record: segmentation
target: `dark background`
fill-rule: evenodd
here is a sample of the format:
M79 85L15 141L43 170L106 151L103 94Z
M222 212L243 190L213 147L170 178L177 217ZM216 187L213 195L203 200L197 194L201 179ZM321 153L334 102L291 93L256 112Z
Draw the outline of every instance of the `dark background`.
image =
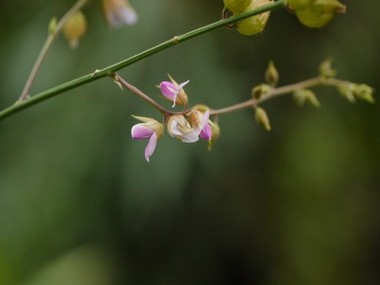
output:
M68 92L0 122L0 284L50 285L187 284L380 284L379 167L380 104L350 103L332 89L319 87L316 91L323 107L319 109L311 107L297 108L288 95L264 104L274 129L268 133L255 123L253 112L248 110L219 117L222 134L213 151L208 153L206 143L183 144L165 134L148 164L143 158L145 143L130 139L130 127L136 123L131 114L160 118L158 113L131 93L123 92L109 79L104 79ZM254 37L245 37L232 30L220 29L169 49L122 70L120 75L156 99L160 91L154 86L171 74L180 82L191 79L186 89L192 103L204 103L215 109L248 99L251 87L263 81L263 74L269 60L274 60L280 73L280 86L314 76L321 60L332 57L340 78L368 84L379 90L380 1L376 0L346 1L347 13L336 17L329 25L318 31L300 25L295 16L283 10L273 12L264 33ZM88 19L88 31L77 50L69 50L67 43L61 36L51 50L32 89L33 94L114 63L172 37L217 20L221 16L222 1L135 1L131 1L141 17L136 26L113 30L106 28L98 0L83 9ZM52 16L60 16L75 2L71 1L15 1L0 1L0 107L5 108L17 100L46 35L47 26Z

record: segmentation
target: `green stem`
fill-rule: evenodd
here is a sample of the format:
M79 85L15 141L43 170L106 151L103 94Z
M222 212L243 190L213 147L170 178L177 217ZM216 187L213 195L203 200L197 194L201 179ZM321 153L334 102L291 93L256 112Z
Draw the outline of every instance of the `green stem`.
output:
M117 71L143 59L153 55L159 52L175 45L216 29L233 23L243 19L269 11L271 11L285 6L285 0L281 0L261 6L251 11L217 21L213 23L191 31L179 36L176 36L171 39L135 55L127 59L92 73L62 84L37 94L26 100L16 102L15 104L1 111L0 112L0 121L20 111L46 100L56 95L61 94L67 91L107 76L112 76Z
M21 95L18 100L21 101L27 100L33 83L48 52L54 41L66 22L73 14L79 10L85 5L88 0L79 0L60 20L56 25L53 31L49 31L49 34L37 58L30 74L27 80Z

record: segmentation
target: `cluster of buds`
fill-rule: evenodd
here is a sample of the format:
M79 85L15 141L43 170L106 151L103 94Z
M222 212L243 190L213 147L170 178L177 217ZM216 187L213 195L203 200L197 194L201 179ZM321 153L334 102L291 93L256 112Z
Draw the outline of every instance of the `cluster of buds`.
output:
M110 27L117 28L121 27L123 24L128 25L132 25L136 23L138 19L138 16L135 10L130 4L127 0L102 0L102 8L105 20ZM78 46L80 38L84 35L87 29L87 23L85 15L79 10L69 16L63 27L63 31L64 35L67 39L71 48L75 48ZM54 22L52 21L48 29L52 31L55 30L52 27Z
M185 110L181 112L169 112L164 115L164 118L162 123L152 118L150 118L135 116L134 117L142 122L137 124L132 127L131 134L133 139L148 139L148 143L145 149L145 158L148 162L156 147L158 139L163 135L165 125L169 135L174 138L178 139L184 143L193 143L201 139L205 140L209 142L209 150L219 135L219 129L218 125L210 120L210 112L208 107L204 105L197 105L187 110L188 102L188 97L184 89L184 87L189 81L178 83L171 77L169 75L170 81L164 81L159 84L159 87L164 98L169 101L173 102L172 108L178 105L185 105Z
M247 18L236 23L236 28L238 32L244 35L253 35L262 32L265 26L270 15L270 12L265 12L265 13ZM235 15L246 12L256 9L261 6L273 2L273 0L224 0L224 9L231 12Z

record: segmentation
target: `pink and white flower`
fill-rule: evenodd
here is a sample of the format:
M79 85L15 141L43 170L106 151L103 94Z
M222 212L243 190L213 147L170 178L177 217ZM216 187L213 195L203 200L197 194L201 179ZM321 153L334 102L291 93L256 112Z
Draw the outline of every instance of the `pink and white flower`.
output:
M158 121L151 118L144 117L138 116L132 116L135 118L143 122L144 123L139 123L134 125L131 130L131 134L133 139L148 139L148 143L145 149L145 158L149 163L150 157L154 152L157 144L158 139L162 136L163 132L163 125Z
M183 143L192 143L198 141L200 137L201 139L210 140L211 138L212 131L208 121L209 117L209 110L204 113L197 110L192 110L185 115L173 115L168 119L167 126L168 133L173 137L180 139Z
M189 83L189 80L186 81L179 84L172 78L169 76L171 80L172 81L164 81L160 83L159 87L161 91L161 92L167 100L172 101L173 103L172 107L175 107L176 104L180 105L184 105L187 104L188 100L187 96L183 89L184 86Z

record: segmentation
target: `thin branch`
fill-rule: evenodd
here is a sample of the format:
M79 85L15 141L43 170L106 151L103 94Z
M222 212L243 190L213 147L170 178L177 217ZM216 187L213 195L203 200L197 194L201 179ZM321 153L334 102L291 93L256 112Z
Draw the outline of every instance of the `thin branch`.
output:
M49 33L43 46L36 60L22 92L20 97L19 97L18 101L24 101L29 98L29 93L37 75L46 56L49 50L57 36L62 29L64 25L71 16L85 5L88 0L80 0L69 10L65 14L56 25L53 31L49 31Z

